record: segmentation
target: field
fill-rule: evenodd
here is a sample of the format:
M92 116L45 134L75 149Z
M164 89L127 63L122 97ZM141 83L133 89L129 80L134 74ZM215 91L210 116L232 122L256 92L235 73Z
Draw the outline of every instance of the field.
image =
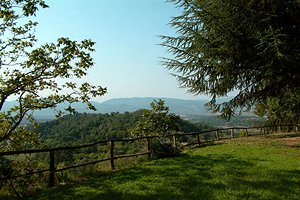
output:
M193 149L187 150L180 156L175 158L167 159L154 160L142 163L134 168L118 171L106 174L96 175L81 183L75 183L70 185L60 186L37 194L28 199L128 199L132 200L139 199L232 199L300 199L300 138L295 135L282 135L278 134L266 138L262 136L256 137L242 138L231 140L225 140L212 145Z

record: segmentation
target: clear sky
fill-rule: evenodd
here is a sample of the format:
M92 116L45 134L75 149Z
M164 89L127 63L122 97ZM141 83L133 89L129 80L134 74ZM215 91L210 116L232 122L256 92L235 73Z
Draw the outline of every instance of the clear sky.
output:
M173 4L162 0L49 0L45 2L51 7L47 9L41 9L38 13L36 19L39 23L36 32L39 43L50 42L54 42L59 37L69 37L74 40L91 39L96 43L96 51L93 55L95 66L90 71L87 79L91 84L104 86L108 88L108 94L95 100L102 101L113 98L132 97L167 97L189 99L197 99L206 97L188 94L186 89L180 88L176 79L160 64L161 58L170 56L163 47L159 45L162 41L157 35L175 35L174 31L168 24L172 16L178 15L179 11Z

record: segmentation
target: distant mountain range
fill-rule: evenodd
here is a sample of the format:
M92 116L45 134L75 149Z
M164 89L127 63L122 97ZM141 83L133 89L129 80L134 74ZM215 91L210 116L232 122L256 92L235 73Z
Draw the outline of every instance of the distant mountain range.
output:
M87 109L85 105L81 103L74 103L73 106L79 113L108 113L117 112L121 113L128 112L132 112L141 109L150 109L150 103L154 100L161 99L165 101L166 106L170 107L170 112L180 115L184 119L197 122L203 122L208 124L221 125L228 124L225 120L219 119L216 114L206 111L205 105L209 100L200 99L198 100L189 100L170 98L161 98L147 97L141 98L136 97L132 98L117 98L105 101L101 103L95 101L91 103L96 107L97 111L92 111ZM252 121L257 121L258 118L252 113L243 113L243 116L233 118L232 121L234 125L251 125ZM55 114L53 110L49 109L45 109L34 112L34 116L36 120L40 122L47 121L55 119ZM11 102L6 102L3 108L3 111L7 110L12 107L18 103L17 101L9 101ZM68 104L59 104L56 109L62 110L68 106ZM219 103L228 101L232 98L222 98L218 100ZM25 119L24 123L27 123Z
M156 100L160 98L147 97L143 98L124 98L112 99L104 102L100 104L97 108L101 113L114 112L124 112L128 111L131 112L140 109L149 109L150 107L150 103L154 100ZM207 113L204 105L209 101L207 100L189 100L170 98L161 98L170 109L171 112L182 115L189 114L202 114Z
M118 112L122 113L127 112L132 112L141 109L150 109L150 104L154 99L158 99L160 98L148 97L140 98L134 97L136 98L117 98L105 101L101 103L97 102L91 102L96 107L97 111L92 111L87 109L85 105L81 103L77 103L73 104L74 108L81 113L105 113ZM189 100L170 98L161 98L170 109L171 112L181 115L201 115L201 114L205 115L210 114L205 110L205 105L209 100ZM54 112L50 109L45 109L40 111L35 111L34 115L39 118L44 119L50 119L54 117ZM6 103L3 110L7 110L15 105L17 105L17 101L11 101ZM59 104L57 108L60 109L67 107L67 104Z

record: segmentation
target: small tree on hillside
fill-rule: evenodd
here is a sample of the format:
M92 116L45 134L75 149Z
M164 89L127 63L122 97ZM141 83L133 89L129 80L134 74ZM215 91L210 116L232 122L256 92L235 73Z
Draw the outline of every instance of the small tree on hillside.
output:
M169 112L169 107L165 106L164 101L160 99L159 101L154 100L151 104L151 110L144 110L143 114L140 120L132 131L131 133L135 136L141 137L142 136L158 135L160 137L152 139L150 147L151 149L151 155L156 158L172 157L179 154L179 149L173 147L170 139L166 136L174 132L179 130L180 117L179 116Z
M160 99L159 101L155 100L150 104L151 108L150 110L144 110L141 118L134 129L132 130L132 134L136 136L145 136L154 135L165 136L172 132L173 131L177 131L179 130L179 126L180 118L179 116L169 112L169 107L165 106L164 101Z

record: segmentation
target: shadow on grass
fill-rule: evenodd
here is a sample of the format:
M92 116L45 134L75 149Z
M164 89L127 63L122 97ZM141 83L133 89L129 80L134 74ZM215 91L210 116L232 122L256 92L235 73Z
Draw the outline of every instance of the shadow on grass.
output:
M263 162L263 160L249 160L238 158L228 154L208 154L206 155L182 155L176 158L157 160L142 164L138 167L132 169L95 177L87 182L80 184L58 187L46 193L32 198L33 199L117 199L128 199L132 200L139 199L230 199L297 199L300 194L299 188L300 182L300 170L295 170L291 171L285 170L276 171L267 169L261 169L255 165L258 162Z
M191 143L180 147L180 151L181 150L185 151L183 150L196 149L203 148L211 146L220 145L224 143L220 143L221 141L222 140L218 141L218 143L215 142L217 141L207 141L203 142L199 145L198 143Z

